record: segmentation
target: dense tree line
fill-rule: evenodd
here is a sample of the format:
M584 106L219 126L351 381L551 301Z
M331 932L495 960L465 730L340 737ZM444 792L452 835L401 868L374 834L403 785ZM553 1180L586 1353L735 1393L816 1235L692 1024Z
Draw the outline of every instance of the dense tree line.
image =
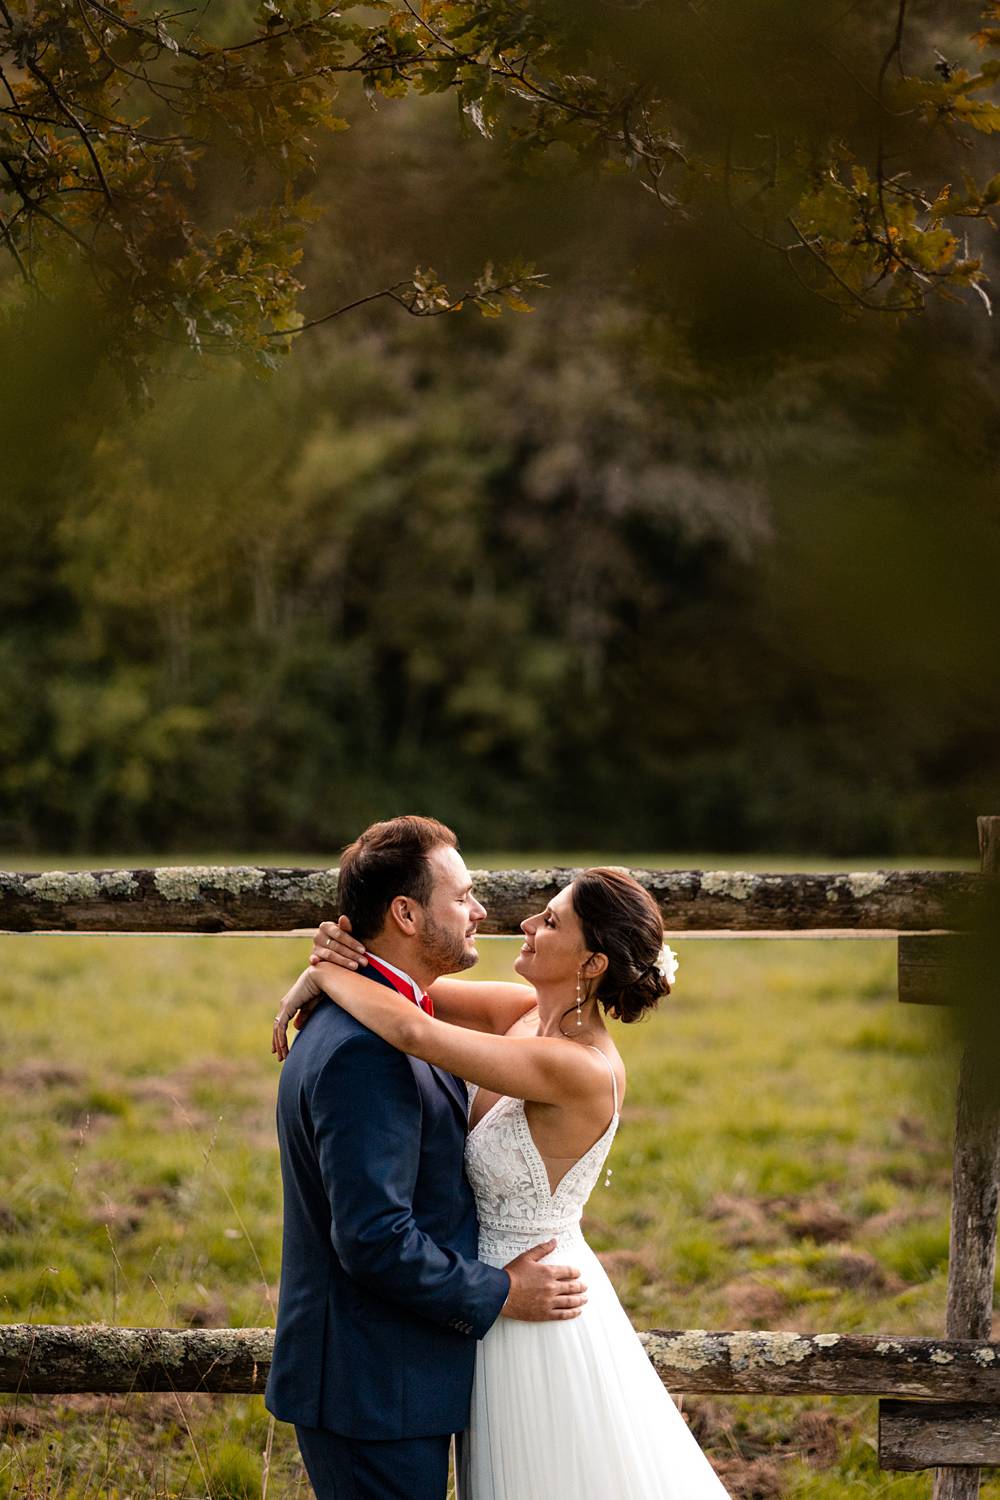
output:
M999 739L990 569L996 569L998 404L988 366L948 391L949 331L925 325L819 359L769 351L747 371L712 361L705 327L673 328L624 302L549 299L531 319L403 325L374 316L262 385L230 367L186 381L172 374L147 413L111 408L95 441L92 410L73 413L78 368L52 375L48 411L7 409L6 555L0 666L3 699L2 838L7 846L50 848L293 847L329 852L367 817L416 806L454 820L471 845L820 849L842 854L968 848L971 814L996 800Z

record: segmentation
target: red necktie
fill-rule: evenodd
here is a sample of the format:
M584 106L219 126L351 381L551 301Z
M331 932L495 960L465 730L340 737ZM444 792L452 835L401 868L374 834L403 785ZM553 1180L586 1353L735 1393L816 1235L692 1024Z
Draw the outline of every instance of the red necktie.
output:
M383 964L373 954L366 954L369 964L399 993L409 999L430 1016L434 1015L433 1003L431 997L425 993L421 993L418 998L415 985L411 990L407 988L403 980Z

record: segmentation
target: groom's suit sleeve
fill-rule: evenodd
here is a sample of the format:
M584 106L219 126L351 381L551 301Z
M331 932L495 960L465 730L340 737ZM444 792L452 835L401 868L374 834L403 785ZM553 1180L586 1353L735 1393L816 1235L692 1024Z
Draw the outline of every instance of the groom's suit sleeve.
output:
M319 1166L332 1213L331 1236L334 1250L348 1274L374 1292L452 1330L481 1338L496 1319L511 1287L507 1273L438 1245L414 1223L413 1198L419 1164L422 1107L416 1081L407 1057L371 1033L361 1032L343 1041L321 1071L309 1099Z

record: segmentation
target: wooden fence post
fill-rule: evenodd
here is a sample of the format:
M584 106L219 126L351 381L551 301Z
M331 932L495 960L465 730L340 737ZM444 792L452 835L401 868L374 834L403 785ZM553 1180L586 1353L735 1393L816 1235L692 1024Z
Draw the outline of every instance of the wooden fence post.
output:
M956 1113L946 1324L947 1338L988 1340L991 1336L1000 1170L1000 1084L992 1071L990 1058L971 1036L964 1047L960 1065ZM937 1469L932 1500L978 1500L981 1470L976 1465ZM985 876L1000 877L1000 816L978 818L981 869Z

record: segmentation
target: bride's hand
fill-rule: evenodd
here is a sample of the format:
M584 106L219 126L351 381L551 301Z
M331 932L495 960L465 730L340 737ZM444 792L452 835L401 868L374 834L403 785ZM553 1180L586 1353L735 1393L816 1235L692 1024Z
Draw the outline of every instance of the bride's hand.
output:
M310 968L306 968L286 993L274 1018L272 1037L272 1053L282 1061L288 1056L287 1030L289 1021L294 1017L297 1030L302 1026L322 996L322 992Z
M354 970L367 964L365 946L351 935L351 924L349 918L342 915L336 923L329 921L322 922L314 935L312 951L309 960L311 965L326 961Z

